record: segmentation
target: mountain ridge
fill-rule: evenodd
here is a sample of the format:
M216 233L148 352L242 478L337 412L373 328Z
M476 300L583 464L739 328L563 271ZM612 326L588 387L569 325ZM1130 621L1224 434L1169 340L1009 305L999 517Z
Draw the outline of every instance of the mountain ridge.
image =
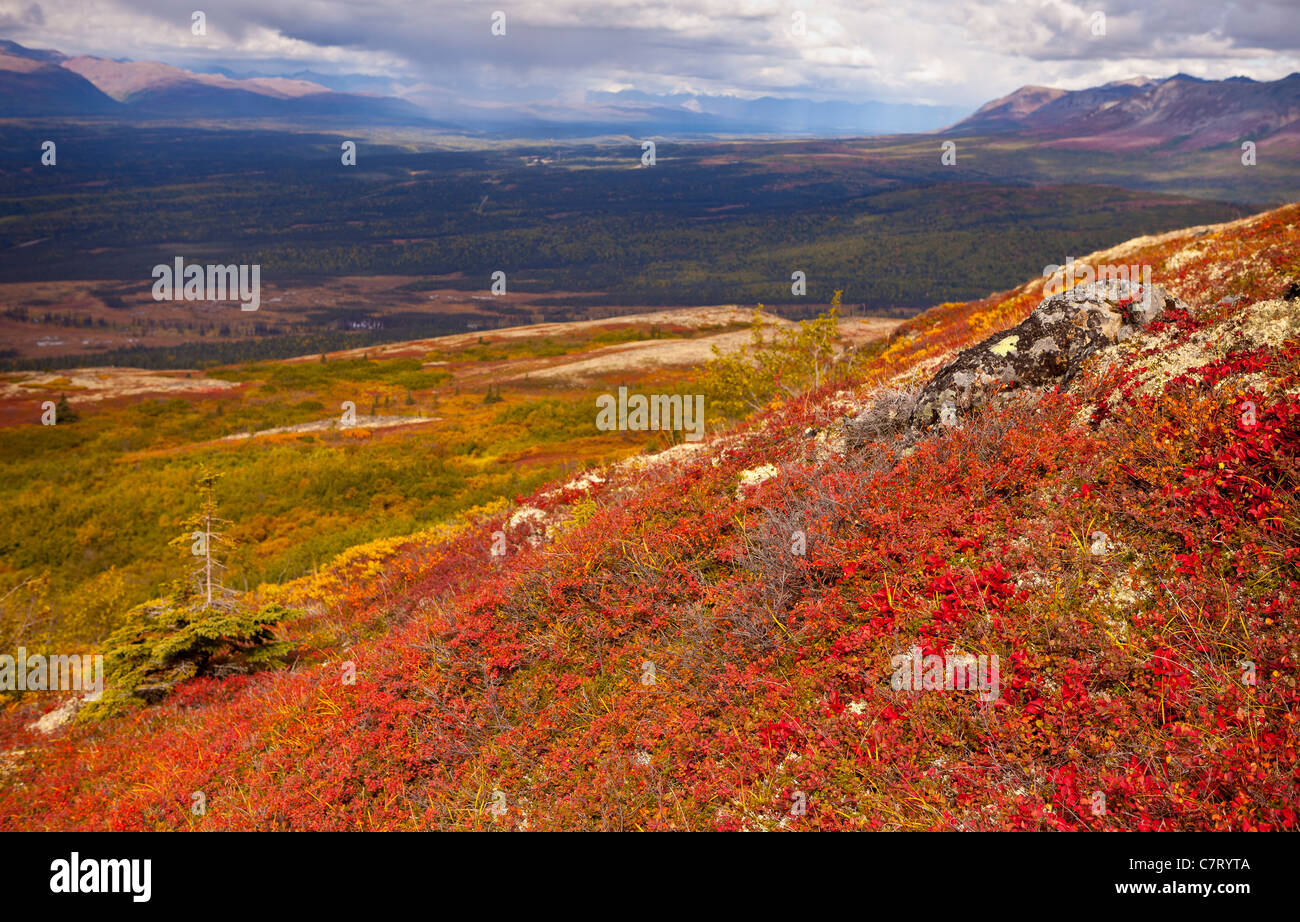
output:
M56 51L31 49L3 39L0 43L0 95L7 97L6 106L12 115L116 115L123 118L191 117L196 118L271 117L334 118L342 117L414 123L433 123L429 116L409 101L365 92L339 92L309 81L275 77L240 78L202 73L154 61L116 60L85 55L68 56Z
M359 90L340 91L296 76L234 76L225 71L202 73L155 61L118 60L29 48L0 39L0 91L10 115L114 115L124 118L359 118L380 122L455 128L473 133L578 136L611 133L706 135L863 136L915 133L997 135L1017 132L1052 147L1114 151L1166 146L1191 152L1241 140L1287 141L1300 130L1300 72L1271 82L1240 76L1214 81L1179 73L1162 79L1135 77L1075 91L1030 84L985 104L943 130L941 124L957 107L761 97L756 99L681 94L658 95L635 92L590 92L581 108L514 106L487 108L459 105L435 115L406 99ZM342 85L366 85L372 79L342 78Z
M1292 132L1300 125L1300 72L1277 80L1263 82L1240 76L1212 82L1180 73L1157 81L1141 78L1080 90L1069 91L1028 85L989 103L948 130L955 134L1024 133L1049 146L1113 151L1169 145L1184 151L1201 150L1242 140L1262 141Z

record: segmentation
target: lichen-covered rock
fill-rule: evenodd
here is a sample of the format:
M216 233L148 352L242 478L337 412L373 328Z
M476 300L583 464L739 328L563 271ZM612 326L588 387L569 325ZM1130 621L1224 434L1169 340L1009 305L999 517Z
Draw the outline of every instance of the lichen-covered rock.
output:
M48 712L36 721L27 725L27 729L46 735L50 734L73 720L82 706L82 698L74 697L66 700L58 707Z
M1123 279L1087 284L1047 298L1020 325L997 334L964 351L935 375L919 394L909 422L923 428L939 422L953 423L958 416L983 402L992 390L1067 384L1079 371L1086 360L1099 350L1124 341L1172 307L1182 305L1156 285L1145 291L1142 286Z
M780 471L774 464L764 464L755 468L743 471L739 474L739 481L736 490L737 499L742 498L745 489L762 483L779 475Z

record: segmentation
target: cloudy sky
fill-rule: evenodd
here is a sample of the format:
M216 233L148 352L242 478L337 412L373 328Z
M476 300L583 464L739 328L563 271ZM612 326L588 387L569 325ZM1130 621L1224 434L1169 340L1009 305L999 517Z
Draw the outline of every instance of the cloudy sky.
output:
M384 89L433 106L530 102L578 106L588 92L634 89L649 93L772 95L831 100L905 102L974 106L1028 83L1076 88L1139 75L1165 76L1179 71L1213 79L1242 74L1266 81L1300 70L1300 0L889 0L455 0L441 4L403 0L93 0L0 0L0 37L68 53L162 61L199 70L226 68L237 72L371 74L394 80ZM206 14L207 36L192 35L190 14L199 8ZM505 13L505 36L491 35L493 12Z

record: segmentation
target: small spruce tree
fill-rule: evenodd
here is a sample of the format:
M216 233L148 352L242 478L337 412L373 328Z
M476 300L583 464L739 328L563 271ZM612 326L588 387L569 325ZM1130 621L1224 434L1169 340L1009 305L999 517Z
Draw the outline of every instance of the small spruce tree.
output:
M191 571L194 591L204 609L213 608L228 610L234 606L234 591L227 588L221 580L226 569L221 552L233 549L233 543L223 529L231 523L219 515L215 495L215 486L221 475L203 468L199 476L200 508L184 521L186 531L172 541L172 546L189 547L191 556L197 560Z
M59 424L74 422L80 417L73 411L65 394L61 393L60 397L55 408L55 421Z
M200 501L198 510L185 520L186 532L170 543L185 548L196 561L186 578L173 585L170 594L135 607L127 615L122 626L107 639L105 646L105 688L102 697L81 710L81 720L94 720L119 712L130 706L150 703L164 697L177 683L196 676L239 673L280 664L293 645L278 640L273 628L293 612L273 603L253 611L240 604L237 594L223 583L225 568L220 552L233 546L223 529L231 523L219 516L214 489L220 476L205 469L199 475Z

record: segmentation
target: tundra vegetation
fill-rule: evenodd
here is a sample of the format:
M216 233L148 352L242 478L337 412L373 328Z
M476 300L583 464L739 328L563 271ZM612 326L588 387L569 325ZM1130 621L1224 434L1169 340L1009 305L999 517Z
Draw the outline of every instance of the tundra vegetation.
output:
M465 346L436 345L388 359L338 354L324 360L260 362L173 373L199 385L177 397L154 393L90 400L59 378L24 382L24 395L0 401L11 425L0 429L0 497L8 510L0 524L0 644L59 649L97 643L121 626L128 611L164 592L188 568L189 540L169 545L201 503L199 482L206 470L221 476L216 491L233 546L226 558L229 586L241 591L311 573L343 550L366 541L416 532L479 505L524 494L568 472L672 444L673 433L598 431L593 403L603 381L499 379L513 363L562 362L622 343L684 340L716 329L626 324L502 339L489 332ZM609 380L652 391L696 392L699 370L673 366L656 371L612 372ZM56 400L58 425L37 425L45 399ZM344 401L352 402L360 419L354 427L341 426ZM412 425L374 426L375 418Z
M591 470L519 484L519 497L468 507L490 465L466 472L458 503L435 523L411 512L428 470L355 498L359 519L382 519L386 495L409 533L373 535L295 580L249 587L247 611L282 605L274 636L294 649L290 667L186 678L154 705L42 736L27 728L42 705L13 703L0 718L0 748L9 753L0 792L0 828L207 829L1295 829L1297 597L1300 586L1300 299L1300 205L1241 221L1131 242L1088 262L1146 264L1177 303L1126 341L1101 348L1066 385L1017 388L972 406L952 425L863 412L881 398L896 413L958 353L1024 321L1042 300L1041 276L997 295L936 305L800 391L783 379L771 397L733 390L760 409L699 445L677 445L652 457L616 452ZM890 661L914 647L927 655L999 656L999 697L892 689ZM478 415L462 442L491 443L496 414L527 412L506 387L501 405L469 400ZM294 466L307 507L330 462L309 452ZM278 508L269 468L251 467L242 489L266 492L242 511ZM56 495L92 495L116 478L85 468ZM367 478L330 480L332 497L391 476L373 455ZM139 430L125 469L167 449ZM850 438L845 418L874 421ZM193 792L204 792L206 813L189 811Z

